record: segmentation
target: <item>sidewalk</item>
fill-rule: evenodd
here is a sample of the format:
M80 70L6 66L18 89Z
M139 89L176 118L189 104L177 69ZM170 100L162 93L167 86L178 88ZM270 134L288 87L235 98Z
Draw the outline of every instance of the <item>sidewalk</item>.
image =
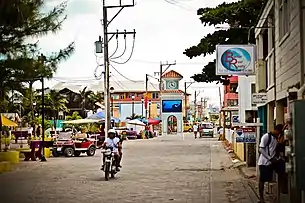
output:
M232 160L233 166L233 167L238 169L241 174L245 179L250 188L251 188L257 197L258 198L259 197L258 192L258 179L255 167L247 167L245 162L241 162L238 158L234 153L233 151L225 147L225 144L224 146L225 148L229 154ZM277 187L276 189L277 184L275 183L270 183L265 185L265 200L269 203L276 203Z

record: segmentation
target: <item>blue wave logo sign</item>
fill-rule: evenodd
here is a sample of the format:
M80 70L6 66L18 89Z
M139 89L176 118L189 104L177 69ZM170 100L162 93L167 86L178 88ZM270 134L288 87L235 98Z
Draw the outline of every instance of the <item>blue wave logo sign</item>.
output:
M245 50L241 48L232 48L227 50L222 54L221 59L221 63L226 70L233 72L241 72L246 70L251 64L251 56L248 51Z

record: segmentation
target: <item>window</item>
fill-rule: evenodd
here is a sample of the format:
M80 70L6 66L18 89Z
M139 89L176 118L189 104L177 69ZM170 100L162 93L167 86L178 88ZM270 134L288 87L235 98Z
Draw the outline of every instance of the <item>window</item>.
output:
M157 92L153 92L152 95L152 99L156 99L159 98L159 93Z
M112 96L111 94L112 98L116 100L120 98L121 97L117 94L112 94Z
M232 83L234 84L230 84L230 93L236 93L238 86L238 84L236 83Z
M289 25L290 21L289 16L289 0L280 0L279 3L279 36L281 40L288 32L289 30Z
M256 93L256 85L257 84L253 83L251 85L251 94Z
M253 93L256 93L256 84L251 84L251 95L253 95ZM252 104L252 107L255 107L256 105L257 104Z
M232 107L235 106L238 106L238 100L236 99L228 99L227 102L227 106L231 107L230 106Z

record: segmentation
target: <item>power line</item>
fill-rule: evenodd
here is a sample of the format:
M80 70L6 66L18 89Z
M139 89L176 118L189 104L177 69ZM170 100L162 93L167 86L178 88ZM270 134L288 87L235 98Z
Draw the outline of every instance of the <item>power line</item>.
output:
M154 61L150 61L138 59L132 59L129 61L134 62L142 63L151 64L160 64L160 62ZM200 62L196 63L186 62L177 62L176 66L177 65L201 65L201 66L205 65L203 61L202 63Z
M109 63L110 66L121 76L127 80L135 83L139 81L137 81L133 80L127 77L121 73L119 73L121 72L117 70L113 65Z

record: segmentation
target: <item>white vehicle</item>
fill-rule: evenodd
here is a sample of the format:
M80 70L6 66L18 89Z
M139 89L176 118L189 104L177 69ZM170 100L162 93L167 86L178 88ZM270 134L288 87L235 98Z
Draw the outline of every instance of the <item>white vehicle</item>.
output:
M214 124L210 122L204 122L200 123L199 127L200 137L204 137L206 136L213 137L214 135Z

